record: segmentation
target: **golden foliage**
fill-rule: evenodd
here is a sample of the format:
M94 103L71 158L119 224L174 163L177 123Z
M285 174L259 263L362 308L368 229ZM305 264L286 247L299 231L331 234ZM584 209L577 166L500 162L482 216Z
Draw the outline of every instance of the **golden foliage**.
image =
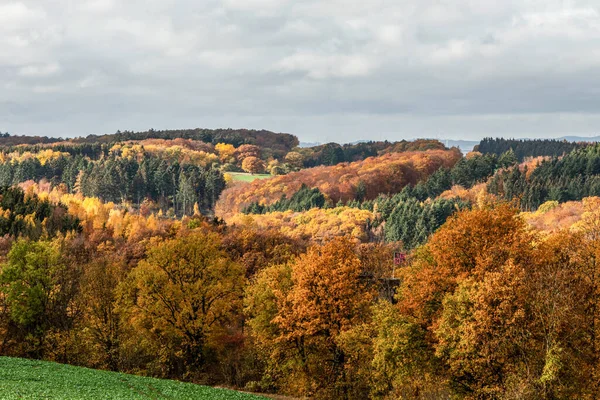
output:
M306 241L323 242L335 237L348 236L359 242L368 240L367 229L367 221L374 219L371 211L348 207L339 207L330 209L322 209L316 208L303 212L286 211L282 212L275 212L259 215L247 215L239 213L230 218L229 224L263 230L269 229L276 230L293 239Z

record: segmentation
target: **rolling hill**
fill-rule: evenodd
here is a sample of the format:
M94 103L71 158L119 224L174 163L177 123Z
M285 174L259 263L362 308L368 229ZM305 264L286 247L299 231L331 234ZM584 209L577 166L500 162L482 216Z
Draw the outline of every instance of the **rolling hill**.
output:
M187 399L246 400L259 400L264 398L259 396L223 389L197 385L175 381L144 377L72 366L50 362L36 361L17 358L0 357L0 399L43 399L76 400L110 399L114 400L145 399L172 399L183 400Z

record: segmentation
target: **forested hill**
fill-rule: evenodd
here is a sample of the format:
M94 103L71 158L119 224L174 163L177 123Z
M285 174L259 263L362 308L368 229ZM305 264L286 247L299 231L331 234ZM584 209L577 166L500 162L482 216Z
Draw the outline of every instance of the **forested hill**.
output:
M535 210L546 201L552 201L563 202L582 199L591 196L600 196L600 143L571 152L560 159L556 157L541 162L533 171L517 168L512 168L506 171L502 171L495 175L488 183L487 191L508 200L519 199L523 210Z
M560 156L568 153L576 149L589 145L591 143L585 142L571 142L566 140L550 139L515 139L493 138L489 137L483 139L479 145L475 146L474 151L478 151L485 154L488 153L495 154L498 156L508 151L512 150L519 161L527 157L552 156Z
M89 135L84 138L77 138L72 140L72 142L79 143L113 143L134 140L159 139L175 139L179 138L196 140L215 145L219 143L224 143L233 145L238 147L244 144L249 144L256 145L262 148L267 148L272 149L275 153L284 155L293 148L299 146L299 140L295 135L284 133L276 133L265 130L235 129L208 129L197 128L193 129L163 130L157 130L151 129L147 131L136 132L128 131L119 131L115 134L95 135Z
M24 144L34 145L37 144L47 144L59 142L65 139L43 136L13 135L8 134L10 133L4 133L0 132L0 146L14 146Z
M284 133L277 133L266 130L234 129L210 129L196 128L194 129L159 130L152 129L138 132L128 131L118 131L114 134L92 135L70 139L34 136L27 136L11 135L7 133L0 133L0 146L32 145L47 144L61 142L79 144L111 144L133 140L138 141L149 139L163 139L167 140L178 139L187 139L196 140L215 145L219 143L225 143L238 147L244 144L256 145L264 149L270 149L276 158L281 157L291 150L299 145L299 140L295 135Z

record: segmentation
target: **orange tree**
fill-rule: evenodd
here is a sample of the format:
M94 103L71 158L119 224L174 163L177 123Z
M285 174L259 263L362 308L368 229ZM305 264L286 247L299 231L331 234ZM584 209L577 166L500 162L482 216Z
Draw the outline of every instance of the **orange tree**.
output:
M273 281L265 271L255 284L264 290L254 290L255 296L262 296L271 306L265 309L271 316L266 318L258 307L254 306L255 313L250 325L259 328L259 335L270 337L274 344L275 352L294 378L293 384L303 383L304 387L295 387L290 389L306 394L329 398L359 398L364 395L364 386L359 383L352 367L357 363L351 360L353 354L347 350L356 336L351 333L369 321L371 305L375 295L374 287L362 276L363 268L352 241L345 238L337 238L323 245L313 247L291 264L291 268L277 268L281 284Z

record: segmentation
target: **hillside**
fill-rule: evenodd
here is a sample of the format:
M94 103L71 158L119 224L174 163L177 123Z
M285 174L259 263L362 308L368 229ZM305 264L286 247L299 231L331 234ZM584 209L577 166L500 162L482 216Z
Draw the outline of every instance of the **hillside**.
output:
M450 168L456 164L461 157L460 151L455 150L436 150L390 153L376 157L370 157L365 160L325 167L323 166L305 169L267 180L256 180L248 184L238 184L224 191L216 205L216 214L224 218L228 218L254 202L260 202L268 205L276 202L285 194L288 198L298 191L303 184L310 188L317 188L334 204L340 201L344 202L360 197L364 199L373 199L382 193L396 193L409 184L413 185L425 179L441 167Z
M69 400L84 399L88 400L97 399L199 399L242 400L263 399L263 397L227 390L169 380L164 380L71 366L49 362L35 361L16 358L0 357L0 399L60 399Z

